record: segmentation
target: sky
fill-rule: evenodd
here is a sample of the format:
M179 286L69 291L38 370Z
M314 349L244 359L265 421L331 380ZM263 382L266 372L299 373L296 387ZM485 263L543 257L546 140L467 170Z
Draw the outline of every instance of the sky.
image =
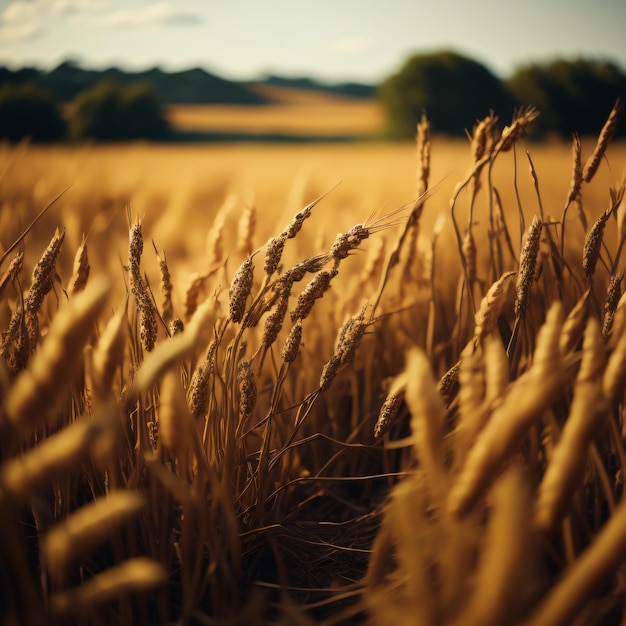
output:
M102 69L115 66L128 70L142 70L157 66L169 71L200 67L230 79L251 80L270 73L288 76L308 76L329 82L350 81L377 83L400 69L410 55L450 48L477 60L504 79L526 63L581 57L612 60L626 70L626 0L299 0L186 0L170 1L128 0L0 0L0 64L14 68L28 66L49 69L68 59L78 62L82 67Z

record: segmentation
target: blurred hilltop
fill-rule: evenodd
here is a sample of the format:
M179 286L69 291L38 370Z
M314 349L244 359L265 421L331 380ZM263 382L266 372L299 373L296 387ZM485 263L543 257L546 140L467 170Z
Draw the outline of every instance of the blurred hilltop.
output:
M25 68L13 71L7 68L0 68L0 85L30 82L49 91L61 102L73 102L78 95L105 80L114 81L121 84L150 83L163 104L218 104L251 105L269 104L273 101L267 94L263 94L257 87L265 85L324 92L344 96L369 99L375 95L375 86L355 83L328 84L308 78L288 78L271 75L254 82L231 81L199 68L176 72L166 72L157 67L139 72L127 72L114 67L103 70L82 69L74 61L67 61L50 71L44 71L33 68Z

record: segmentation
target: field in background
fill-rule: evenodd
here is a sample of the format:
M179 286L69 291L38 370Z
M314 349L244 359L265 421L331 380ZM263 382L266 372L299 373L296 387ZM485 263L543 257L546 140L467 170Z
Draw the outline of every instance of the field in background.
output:
M252 134L279 134L318 137L363 136L376 136L382 134L384 123L384 114L381 104L375 100L350 98L326 93L265 85L256 87L257 91L272 100L272 104L248 106L220 105L173 105L168 108L168 118L175 130L186 132L232 132Z
M524 143L519 124L513 136L493 131L479 176L468 142L435 137L418 153L414 145L374 143L287 145L253 144L0 147L0 255L52 198L62 194L2 265L0 322L4 333L0 366L0 502L7 512L0 520L0 546L10 557L9 576L0 570L0 608L6 601L9 623L113 623L242 623L337 624L366 619L368 624L554 624L580 614L582 623L606 623L624 607L617 566L624 557L624 381L626 377L626 307L618 307L626 232L621 192L626 145L610 145L595 174L571 196L572 146ZM424 205L413 203L422 177L430 189ZM600 334L606 311L615 316L615 330ZM595 140L583 141L582 164L594 152ZM608 283L614 284L613 305L604 307ZM85 260L92 266L84 293ZM322 195L311 211L298 211ZM591 596L606 581L600 600ZM501 151L509 137L516 148Z

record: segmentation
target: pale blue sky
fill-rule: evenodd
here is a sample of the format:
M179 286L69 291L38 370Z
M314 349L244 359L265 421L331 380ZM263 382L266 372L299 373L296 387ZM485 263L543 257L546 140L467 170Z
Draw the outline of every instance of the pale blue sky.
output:
M0 0L0 63L15 67L27 65L49 68L70 57L87 67L123 66L128 69L143 69L157 65L169 71L199 66L234 79L251 79L269 72L293 76L308 75L329 81L350 80L377 82L397 70L410 54L450 47L487 65L493 71L504 78L523 63L578 56L610 58L626 69L626 0L393 0L187 0L154 2L147 0Z

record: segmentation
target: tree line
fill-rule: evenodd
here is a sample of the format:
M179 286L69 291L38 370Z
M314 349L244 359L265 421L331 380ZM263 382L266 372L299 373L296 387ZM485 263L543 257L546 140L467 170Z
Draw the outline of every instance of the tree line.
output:
M597 133L616 99L626 99L626 73L612 61L579 58L572 60L559 59L540 64L529 64L518 69L507 80L501 80L484 65L457 52L445 51L417 54L407 59L401 68L378 86L376 93L387 114L386 136L393 139L411 139L423 111L427 113L434 133L461 136L492 110L503 119L510 119L513 109L532 104L542 113L532 128L536 137L544 137L552 135L564 138L577 131L581 135ZM31 81L0 82L0 136L14 142L26 137L39 142L96 140L111 141L142 139L162 141L172 137L162 101L155 87L148 82L127 83L106 79L79 93L64 114L59 100L49 91ZM618 136L626 137L626 129L623 124L618 130Z
M510 119L513 109L532 104L542 113L533 124L532 131L536 137L556 136L568 139L574 131L584 135L597 133L618 98L623 101L626 97L626 73L612 61L579 58L571 60L559 59L540 64L529 64L518 69L507 80L500 80L485 66L470 58L452 51L441 51L436 53L418 54L406 60L402 67L379 86L378 95L387 112L387 134L396 139L412 138L423 111L427 113L433 132L452 135L461 135L492 110L503 119ZM618 129L618 136L626 137L626 129L623 124Z

